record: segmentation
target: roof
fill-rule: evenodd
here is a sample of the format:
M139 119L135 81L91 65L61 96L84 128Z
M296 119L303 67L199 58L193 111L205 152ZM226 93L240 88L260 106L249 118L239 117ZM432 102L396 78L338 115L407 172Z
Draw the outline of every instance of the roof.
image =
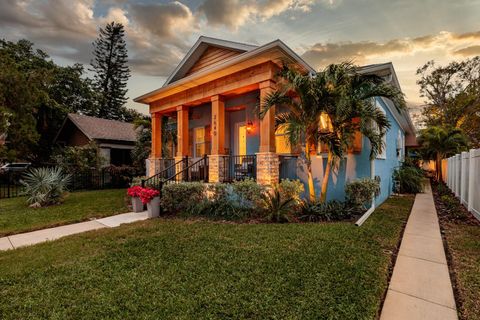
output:
M407 133L406 138L406 146L417 146L416 135L416 131L410 116L408 109L400 110L394 106L393 102L387 99L382 99L389 108L395 118L404 131ZM379 76L386 77L388 82L390 82L399 89L401 90L401 88L392 63L388 61L387 63L375 64L363 66L359 67L359 72L365 74L375 74Z
M71 113L67 117L65 122L69 120L91 140L106 140L121 141L136 142L136 133L135 131L134 124L115 120L111 120L77 114ZM58 133L62 132L64 124Z
M192 83L197 79L209 74L213 73L221 69L235 65L255 57L273 49L278 49L286 57L293 61L298 65L306 72L315 73L315 69L312 67L282 41L278 39L261 46L256 46L223 40L205 37L201 36L173 72L167 79L164 85L160 88L145 94L134 99L135 102L144 103L149 103L154 96L169 89L177 86L181 86L187 83ZM209 45L213 45L234 50L239 50L244 52L221 62L184 77L183 76L201 55Z

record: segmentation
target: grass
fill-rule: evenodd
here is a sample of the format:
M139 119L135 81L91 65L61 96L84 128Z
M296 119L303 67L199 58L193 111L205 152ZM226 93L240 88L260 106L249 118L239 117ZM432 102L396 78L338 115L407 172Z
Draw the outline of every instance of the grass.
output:
M77 192L68 194L63 204L51 206L43 208L29 208L26 203L24 197L20 197L7 199L0 199L0 236L2 236L45 228L98 218L129 211L126 205L125 199L126 189L114 189L112 190L104 190Z
M480 289L480 222L460 204L459 200L451 193L444 184L439 184L433 183L436 207L439 215L444 238L446 242L447 248L449 267L452 274L455 290L455 295L460 319L480 320L480 301L479 297Z
M377 316L382 298L386 290L392 255L396 249L414 197L389 198L361 228L346 222L322 224L239 224L173 219L156 219L123 226L113 229L103 229L61 239L57 241L11 251L0 252L0 319L60 319L71 318L94 319L247 319L373 319Z
M461 301L461 306L460 311L462 319L476 320L480 320L480 299L479 295L480 291L480 225L471 225L455 223L443 223L444 234L448 245L450 256L450 266L454 271L456 279L458 297Z

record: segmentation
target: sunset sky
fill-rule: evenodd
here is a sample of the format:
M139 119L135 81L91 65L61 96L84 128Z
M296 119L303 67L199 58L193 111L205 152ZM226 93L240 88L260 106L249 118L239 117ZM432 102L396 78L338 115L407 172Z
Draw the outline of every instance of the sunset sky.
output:
M359 65L392 61L408 101L414 104L422 103L416 84L416 68L433 59L441 64L480 54L480 0L391 0L266 0L262 1L244 0L191 0L173 1L83 0L79 1L63 0L24 1L2 0L0 4L0 37L9 40L25 38L34 42L37 47L45 50L58 63L64 65L78 62L89 64L91 58L92 44L96 37L98 28L113 20L123 23L126 27L127 39L132 75L129 81L129 97L133 98L161 86L166 78L190 47L200 35L256 44L263 44L280 38L315 68L320 69L328 63L351 59ZM148 107L133 103L130 99L129 106L146 113Z

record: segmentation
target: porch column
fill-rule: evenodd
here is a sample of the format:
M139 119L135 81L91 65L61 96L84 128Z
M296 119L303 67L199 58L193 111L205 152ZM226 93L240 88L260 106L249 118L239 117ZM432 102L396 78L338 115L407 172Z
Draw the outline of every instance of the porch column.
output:
M272 106L262 119L260 121L260 146L259 151L257 154L257 183L264 185L272 185L279 182L279 158L275 151L275 106ZM270 80L259 83L260 95L260 102L263 103L268 94L276 90L275 81Z
M188 109L186 106L178 106L177 109L177 157L187 156L189 151L188 130L189 130Z
M225 110L223 97L219 95L211 96L211 139L211 154L209 157L209 182L223 182L224 178L224 167L225 163L223 155L225 151L224 146L225 132Z
M162 116L159 112L151 114L151 126L152 130L151 139L151 152L150 156L148 160L148 176L152 176L159 172L160 168L160 159L162 155Z
M177 153L175 157L175 162L179 162L181 160L186 156L188 156L189 152L189 128L188 111L188 107L182 105L176 108L177 112ZM184 167L185 163L182 162L175 168L177 172L181 171ZM180 180L183 178L180 176L176 178Z

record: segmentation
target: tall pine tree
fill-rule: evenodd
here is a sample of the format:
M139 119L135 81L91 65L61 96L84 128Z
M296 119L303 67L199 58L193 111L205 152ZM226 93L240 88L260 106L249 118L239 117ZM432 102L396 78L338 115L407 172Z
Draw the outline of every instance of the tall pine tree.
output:
M96 116L107 119L120 120L125 120L125 114L128 110L123 106L127 100L126 93L127 82L130 76L130 71L127 64L128 56L125 40L125 35L124 26L119 23L112 22L99 30L100 34L94 44L94 59L91 63L92 69L95 73L94 80L95 86L99 95Z

